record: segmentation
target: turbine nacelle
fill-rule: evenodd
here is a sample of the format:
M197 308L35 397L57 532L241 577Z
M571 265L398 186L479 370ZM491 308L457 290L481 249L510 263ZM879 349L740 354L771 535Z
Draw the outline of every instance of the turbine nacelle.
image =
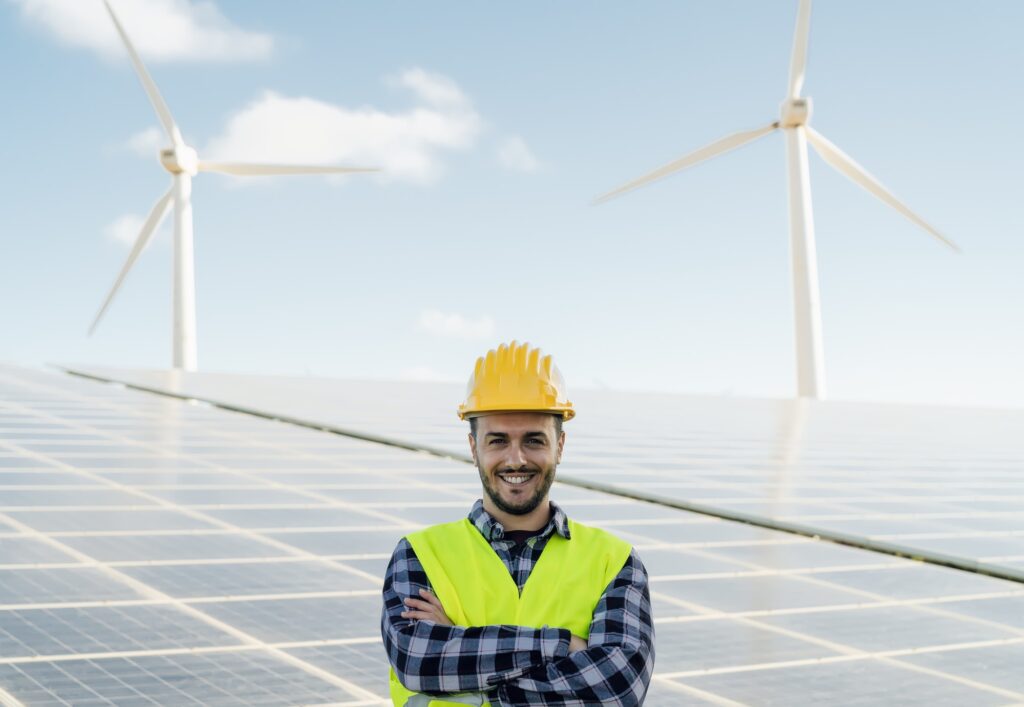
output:
M186 145L182 144L175 147L167 148L160 151L160 162L169 172L175 175L183 173L194 176L198 173L199 167L199 159L196 150Z
M808 123L812 110L812 102L810 98L802 97L790 98L783 101L780 107L780 116L779 127L784 128L794 128L806 125Z

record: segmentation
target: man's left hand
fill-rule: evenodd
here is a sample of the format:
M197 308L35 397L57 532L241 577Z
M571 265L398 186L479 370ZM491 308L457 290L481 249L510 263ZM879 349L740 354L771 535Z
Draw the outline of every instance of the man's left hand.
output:
M404 600L405 605L410 608L400 614L403 618L428 621L445 626L453 626L452 622L448 617L439 599L432 592L422 588L419 593L422 599L410 597Z

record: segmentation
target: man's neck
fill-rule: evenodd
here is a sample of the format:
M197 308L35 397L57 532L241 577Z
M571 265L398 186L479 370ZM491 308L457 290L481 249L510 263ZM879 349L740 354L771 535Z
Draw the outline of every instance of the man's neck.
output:
M483 500L484 510L488 512L495 520L499 522L506 531L535 531L544 528L551 519L551 508L547 496L542 500L535 509L528 514L518 515L504 512L497 508L485 494Z

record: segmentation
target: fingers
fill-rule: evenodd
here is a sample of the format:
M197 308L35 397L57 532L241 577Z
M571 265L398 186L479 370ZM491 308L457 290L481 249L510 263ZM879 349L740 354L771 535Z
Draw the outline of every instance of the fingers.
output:
M408 608L400 614L405 618L424 620L428 620L440 623L440 617L437 608L428 602L423 600L415 599L410 597L403 601Z
M433 593L428 590L424 589L420 589L419 593L424 599L435 607L443 610L443 607L440 601Z
M428 590L422 589L418 592L424 599L417 599L411 597L404 599L404 603L408 606L414 607L421 610L430 612L435 611L440 614L444 614L444 609L439 599Z
M401 613L401 616L408 618L416 618L421 619L426 618L439 623L440 618L437 612L431 607L421 607L409 605L411 606Z
M402 601L408 608L400 614L403 618L430 621L441 625L450 626L454 624L448 617L439 599L431 591L420 588L419 593L422 599L418 599L411 597L406 598Z

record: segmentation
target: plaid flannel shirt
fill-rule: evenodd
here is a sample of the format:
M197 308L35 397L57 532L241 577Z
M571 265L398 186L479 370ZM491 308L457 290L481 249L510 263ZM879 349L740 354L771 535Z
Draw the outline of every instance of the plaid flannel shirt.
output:
M619 573L606 589L594 612L587 649L569 654L570 631L563 628L533 628L509 625L450 627L402 618L404 597L418 597L419 588L432 589L422 565L405 537L399 541L386 572L383 592L382 635L389 660L403 684L415 691L434 695L470 691L485 691L493 705L559 705L577 707L596 704L626 706L641 705L650 682L654 659L654 634L647 573L637 554L633 550ZM521 591L552 533L570 537L566 514L552 502L552 518L542 532L519 545L504 538L504 527L485 511L478 499L468 516L508 569Z

